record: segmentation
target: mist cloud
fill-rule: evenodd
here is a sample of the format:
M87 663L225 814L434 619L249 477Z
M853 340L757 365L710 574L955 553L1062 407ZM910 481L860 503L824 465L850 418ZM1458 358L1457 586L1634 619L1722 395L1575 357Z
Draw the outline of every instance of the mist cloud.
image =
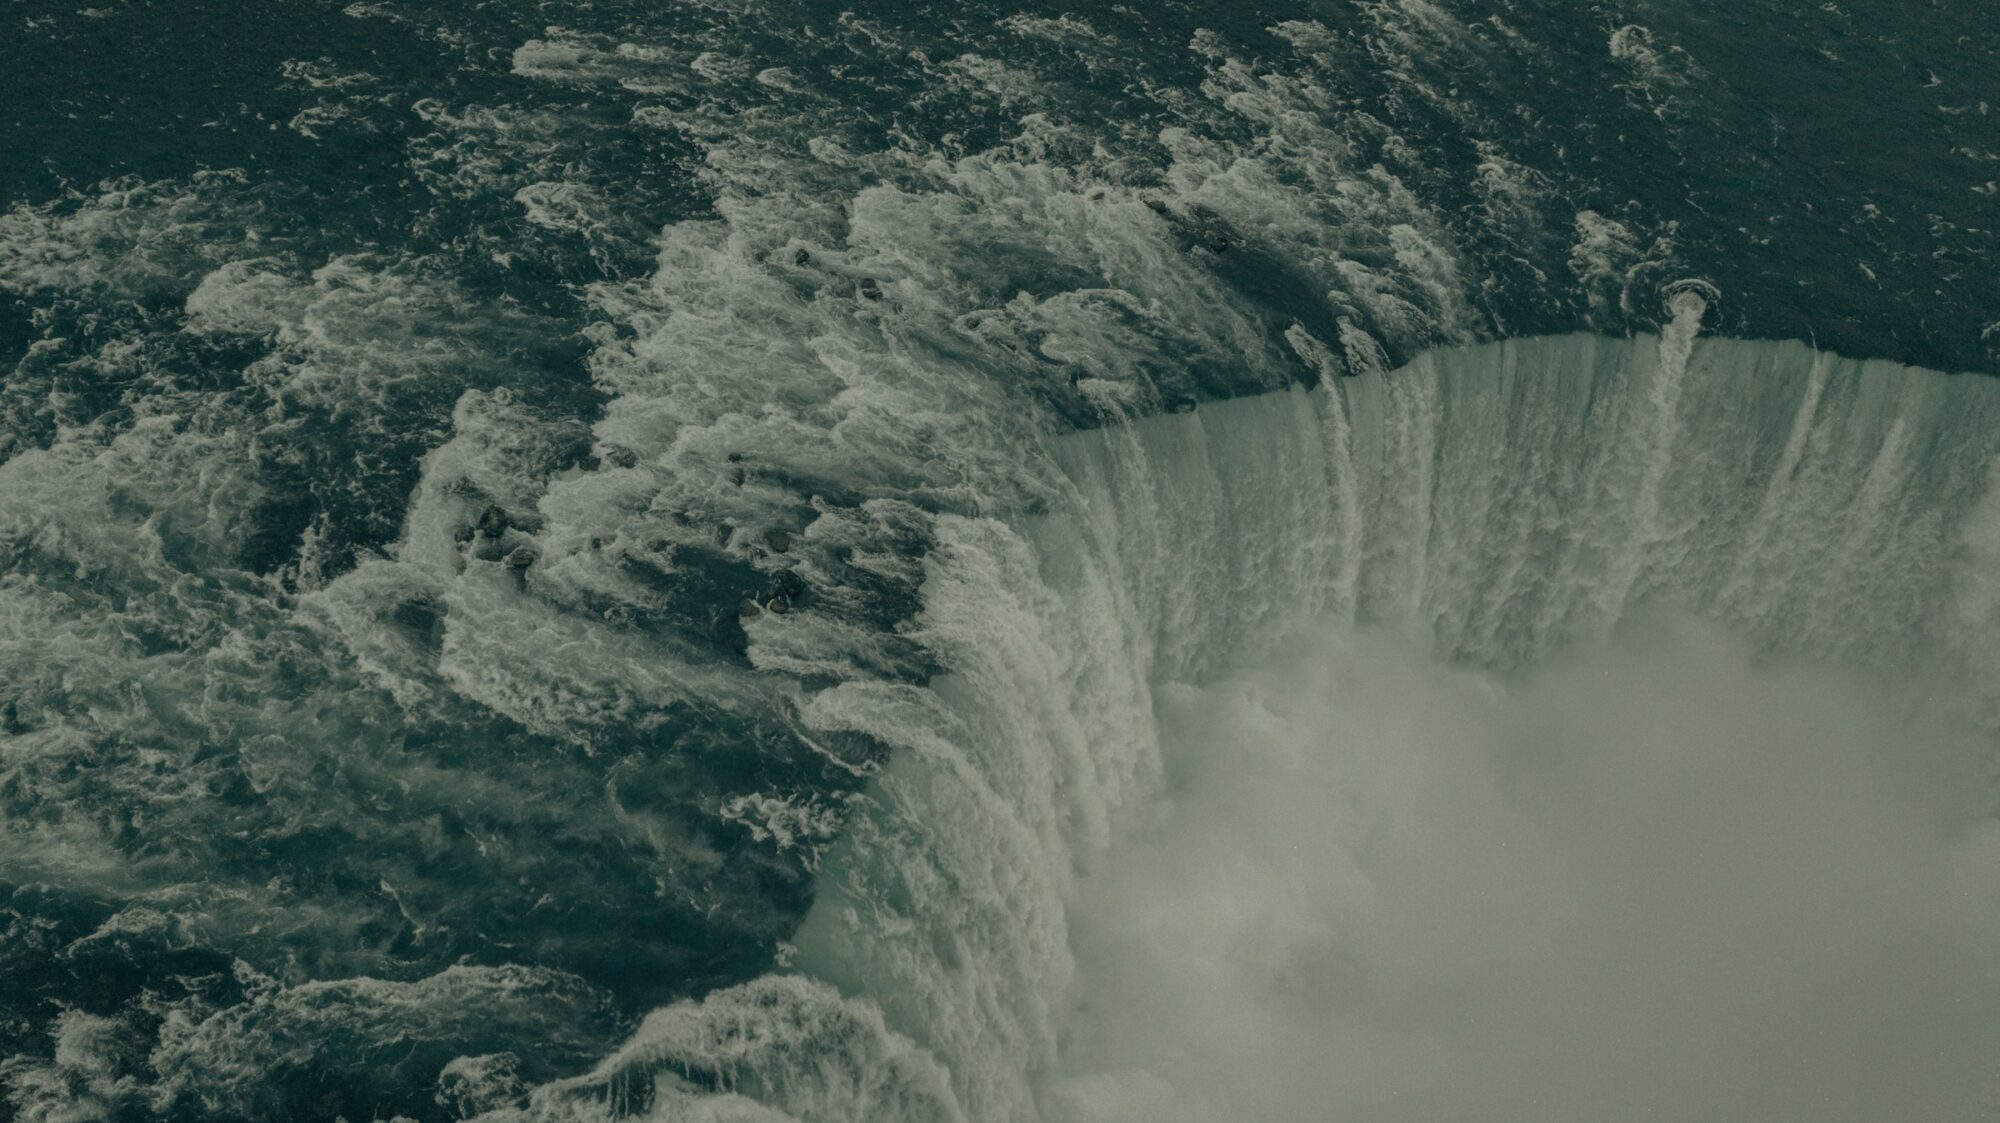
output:
M1073 925L1080 974L1062 1078L1048 1090L1052 1114L1081 1121L1839 1120L1954 1119L1991 1111L2000 999L2000 827L1976 814L1977 765L1992 749L1942 717L1940 685L1755 658L1742 641L1702 624L1658 615L1630 624L1614 639L1510 679L1437 663L1407 638L1324 626L1267 663L1206 687L1168 687L1160 704L1173 790L1152 824L1086 880Z

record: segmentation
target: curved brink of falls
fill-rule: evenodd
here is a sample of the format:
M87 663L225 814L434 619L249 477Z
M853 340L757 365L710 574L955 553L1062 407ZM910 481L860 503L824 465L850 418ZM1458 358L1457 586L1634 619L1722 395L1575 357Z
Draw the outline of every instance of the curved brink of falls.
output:
M1164 786L1158 690L1256 660L1315 617L1418 631L1441 657L1504 671L1607 636L1641 604L1671 604L1747 635L1755 648L1899 679L1925 672L1953 676L1967 728L1993 729L2000 609L2000 495L1992 486L2000 438L2000 383L1818 353L1800 344L1694 340L1701 301L1688 297L1661 339L1564 336L1433 351L1400 370L1224 402L1048 441L1066 491L1048 514L1014 518L945 517L925 564L924 607L911 632L948 670L927 685L841 684L803 702L812 729L867 731L895 751L829 862L788 971L661 1010L592 1074L539 1091L534 1117L648 1114L669 1118L1023 1120L1088 1116L1090 1096L1066 1078L1065 1042L1080 974L1072 937L1079 882L1119 847ZM1993 908L1990 852L1976 898Z

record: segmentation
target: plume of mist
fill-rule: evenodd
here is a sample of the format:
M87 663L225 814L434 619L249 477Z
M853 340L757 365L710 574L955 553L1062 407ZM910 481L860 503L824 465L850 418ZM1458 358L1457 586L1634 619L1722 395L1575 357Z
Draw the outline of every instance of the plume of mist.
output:
M1201 687L1168 687L1161 704L1172 787L1154 823L1085 880L1074 928L1080 978L1063 1079L1048 1090L1054 1116L1095 1123L1188 1120L1853 1120L1973 1118L2000 1042L2000 828L1970 807L1981 740L1943 716L1948 684L1761 659L1739 638L1691 620L1656 612L1627 623L1614 638L1508 678L1436 662L1408 637L1323 624L1269 661Z

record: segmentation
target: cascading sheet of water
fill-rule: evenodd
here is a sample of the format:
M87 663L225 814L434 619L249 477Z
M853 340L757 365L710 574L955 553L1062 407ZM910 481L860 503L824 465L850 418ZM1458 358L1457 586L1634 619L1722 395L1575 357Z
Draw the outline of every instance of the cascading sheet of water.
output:
M1064 494L1041 514L941 518L911 635L946 668L925 686L845 683L801 702L811 729L867 731L894 753L823 869L818 900L776 974L658 1011L592 1074L540 1088L528 1118L1008 1120L1534 1118L1970 1118L1989 1108L2000 981L2000 837L1990 807L2000 532L2000 388L1988 381L1818 353L1801 344L1696 339L1704 301L1684 290L1662 337L1559 336L1432 351L1402 369L1219 403L1048 441Z

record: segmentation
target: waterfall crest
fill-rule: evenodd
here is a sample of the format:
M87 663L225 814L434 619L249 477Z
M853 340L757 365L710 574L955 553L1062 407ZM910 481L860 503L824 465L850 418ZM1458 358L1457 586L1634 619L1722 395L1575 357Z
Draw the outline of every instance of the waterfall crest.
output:
M945 517L925 565L924 608L909 633L948 671L925 685L844 684L802 703L812 729L866 731L894 750L827 866L787 974L656 1013L629 1045L592 1075L541 1091L537 1111L561 1114L583 1105L619 1113L698 1101L722 1118L1054 1119L1076 1110L1052 1096L1078 971L1070 928L1080 889L1163 790L1161 690L1264 658L1314 620L1410 633L1447 663L1506 672L1608 636L1641 605L1665 605L1747 636L1748 658L1799 657L1897 679L1933 667L1957 680L1990 664L1994 632L1992 464L2000 443L2000 385L1815 352L1803 345L1694 338L1700 298L1688 298L1664 338L1549 337L1430 352L1400 370L1223 402L1050 440L1067 492L1054 510L1022 519ZM1978 723L1993 707L1970 686L1952 704Z

